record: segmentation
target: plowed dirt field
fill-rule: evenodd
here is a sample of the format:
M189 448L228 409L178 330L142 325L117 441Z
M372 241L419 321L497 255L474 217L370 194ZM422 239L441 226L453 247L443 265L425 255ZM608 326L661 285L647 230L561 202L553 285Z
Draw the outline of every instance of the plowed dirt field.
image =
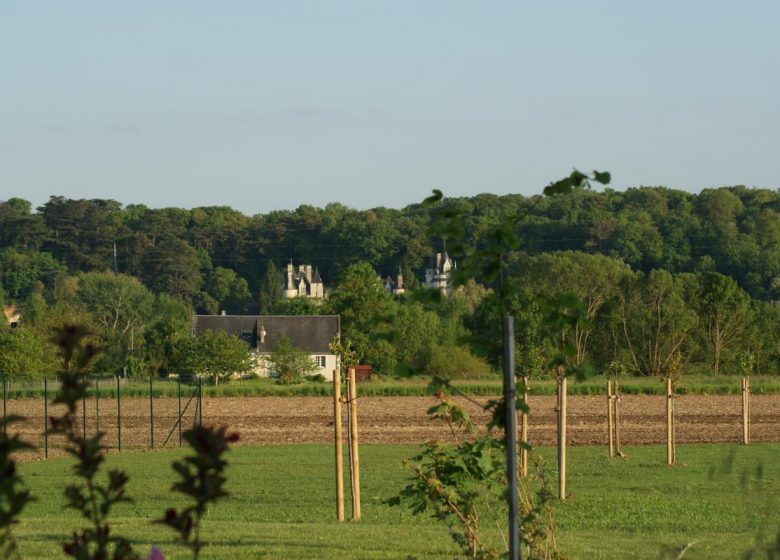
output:
M203 399L203 420L205 424L224 425L241 434L241 444L280 443L327 443L333 439L333 402L329 397L223 397ZM437 402L434 397L359 397L358 402L359 431L361 443L420 443L429 439L451 439L447 426L429 419L425 411ZM741 396L709 396L688 395L675 397L675 428L678 443L704 443L739 441L741 437ZM665 405L663 396L627 395L621 399L621 440L624 445L661 443L665 441ZM607 445L607 404L605 396L570 396L569 401L569 443L573 445ZM144 398L121 398L121 436L123 449L151 447L150 401ZM751 441L780 441L780 395L753 395L751 399ZM553 444L555 440L555 397L537 396L529 399L531 409L529 435L532 444ZM8 413L27 416L25 421L12 427L12 431L21 433L26 440L43 447L44 414L42 400L20 399L8 401ZM178 446L178 402L172 398L155 398L153 402L155 423L154 430L154 448ZM116 399L101 398L99 402L87 401L87 433L93 433L97 427L106 432L105 444L116 449L118 441ZM464 398L456 398L479 424L485 425L488 417L480 408L489 398L480 397L471 401ZM194 404L183 415L184 429L194 421ZM57 438L49 437L50 455L57 455L61 443ZM48 414L57 413L50 405Z

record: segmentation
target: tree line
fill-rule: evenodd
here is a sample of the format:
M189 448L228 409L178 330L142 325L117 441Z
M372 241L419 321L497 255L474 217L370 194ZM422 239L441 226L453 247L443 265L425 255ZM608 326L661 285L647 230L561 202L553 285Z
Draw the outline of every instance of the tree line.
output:
M528 369L543 369L546 349L538 341L538 310L533 309L531 293L574 291L585 301L593 327L574 334L577 360L589 357L602 369L616 360L642 375L659 374L678 356L691 369L732 373L746 364L767 374L778 371L780 314L775 303L780 284L780 193L738 186L691 193L659 187L596 191L581 189L565 197L483 195L445 199L435 207L416 204L399 209L354 210L338 203L248 216L226 207L154 209L107 200L77 200L54 196L38 209L19 197L0 203L0 300L23 310L22 328L0 332L0 371L33 373L52 369L54 352L46 343L46 329L68 319L92 326L106 350L95 369L166 372L181 368L192 313L338 313L361 359L387 373L418 373L466 364L477 372L497 364L499 354L490 342L499 322L480 303L491 285L478 278L449 298L394 298L385 292L380 277L402 272L408 293L419 287L427 260L442 244L429 233L429 224L444 212L463 211L464 246L479 248L493 225L513 222L522 244L512 255L506 273L528 293L511 302L523 326L518 332L519 363ZM307 300L281 300L282 270L291 261L315 266L332 293L320 307Z

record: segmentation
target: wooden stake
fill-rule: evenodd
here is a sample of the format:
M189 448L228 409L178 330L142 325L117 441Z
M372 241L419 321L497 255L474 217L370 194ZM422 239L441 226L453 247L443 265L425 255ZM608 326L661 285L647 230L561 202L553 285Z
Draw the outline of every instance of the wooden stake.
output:
M524 410L521 415L521 436L520 459L520 473L521 477L526 477L528 474L528 451L527 447L528 443L528 413ZM528 401L528 386L529 380L528 376L523 376L523 402L527 407Z
M743 444L748 445L750 440L749 433L749 400L750 394L749 381L749 377L744 377L742 380L742 402L743 424Z
M356 376L354 368L349 368L349 402L350 420L351 440L352 452L351 456L352 464L352 484L353 520L358 522L361 518L360 479L359 446L358 441L357 406Z
M566 452L567 410L567 378L563 377L559 384L559 421L558 454L559 480L559 499L566 500Z
M621 398L619 384L616 380L614 387L614 419L615 441L615 456L620 457L625 457L620 448L620 406Z
M341 386L340 375L338 371L334 370L333 375L334 422L335 454L336 498L337 521L344 521L344 495L343 472L343 455L342 448L343 442L342 423Z
M608 445L609 457L614 457L615 455L614 436L613 438L614 430L614 417L613 408L614 404L613 389L613 382L608 379L607 386L608 421Z
M673 396L672 381L670 377L666 377L666 413L667 435L667 465L673 465L675 460L674 453L673 412Z

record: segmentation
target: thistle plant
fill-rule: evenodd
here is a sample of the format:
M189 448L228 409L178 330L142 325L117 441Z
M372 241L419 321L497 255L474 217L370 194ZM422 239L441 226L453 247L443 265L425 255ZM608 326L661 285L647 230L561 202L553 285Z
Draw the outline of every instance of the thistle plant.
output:
M207 511L209 505L229 495L224 488L226 480L224 472L228 464L222 456L229 448L229 444L238 440L238 433L227 434L225 428L218 429L200 426L196 426L182 435L196 453L172 464L173 468L181 478L173 484L172 489L193 499L193 503L178 511L173 508L167 510L164 517L155 522L171 527L177 532L184 545L192 551L194 559L198 560L203 544L200 535L202 520Z
M64 415L51 417L51 433L63 435L66 441L65 451L76 460L73 471L79 482L67 485L64 492L68 507L77 510L91 524L87 527L73 532L71 539L62 545L66 555L79 559L101 560L105 559L122 560L139 558L126 538L112 534L108 518L112 508L117 504L132 501L125 494L128 477L124 471L117 469L109 470L106 482L100 482L99 477L101 466L105 459L105 447L102 443L103 433L99 432L90 437L83 437L77 427L77 408L88 388L86 373L91 363L98 354L98 348L89 342L90 332L83 326L67 325L54 331L53 341L61 350L63 362L62 368L58 375L60 389L53 403L65 405Z
M440 403L427 411L431 417L447 423L452 432L459 428L463 435L455 445L434 441L424 444L422 451L403 464L414 472L409 484L395 497L387 501L392 505L407 504L414 514L429 513L445 523L453 540L459 547L466 558L484 560L503 558L506 552L484 539L481 521L500 518L504 513L504 500L507 484L505 473L503 442L490 433L474 438L475 427L464 410L442 393L438 395ZM522 543L527 553L523 557L533 560L561 559L555 536L556 528L552 513L553 494L537 459L535 473L519 481L518 494L520 509L518 520Z

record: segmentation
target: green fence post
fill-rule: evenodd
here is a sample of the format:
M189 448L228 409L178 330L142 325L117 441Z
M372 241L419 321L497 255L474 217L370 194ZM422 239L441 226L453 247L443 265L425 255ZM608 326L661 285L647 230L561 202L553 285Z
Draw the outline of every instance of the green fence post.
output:
M120 386L120 379L118 374L116 377L116 387L117 409L117 431L118 449L121 453L121 409Z
M3 431L4 435L7 435L7 393L8 383L7 378L3 375Z
M149 375L149 391L150 413L150 435L151 449L154 449L154 420L153 397L152 393L153 391L153 378L151 372Z
M99 405L99 379L97 376L95 379L95 393L96 415L96 428L95 430L97 434L100 430L100 422L99 418L100 414Z
M87 435L87 419L86 390L82 396L82 406L83 428L83 439L87 440L86 439Z
M45 458L48 458L48 388L47 379L48 378L44 377L44 452Z
M182 445L182 421L181 398L181 381L180 376L177 379L177 385L178 407L178 427L179 443L179 447L183 446Z
M198 426L202 426L202 378L198 378Z

